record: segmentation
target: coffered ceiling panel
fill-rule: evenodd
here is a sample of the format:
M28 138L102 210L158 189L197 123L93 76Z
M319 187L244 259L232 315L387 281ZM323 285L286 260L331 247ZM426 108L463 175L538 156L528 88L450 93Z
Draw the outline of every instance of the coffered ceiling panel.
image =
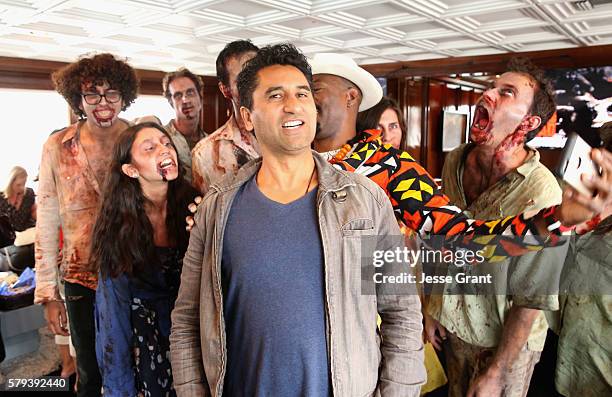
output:
M447 0L110 0L101 1L80 0L0 0L0 56L70 61L83 54L109 51L128 58L134 66L146 69L170 70L184 65L201 74L215 75L214 61L219 52L228 41L250 38L257 46L288 41L295 43L310 57L317 52L333 51L347 54L362 64L458 57L608 44L612 43L612 0L569 1L561 0L487 0L479 1Z

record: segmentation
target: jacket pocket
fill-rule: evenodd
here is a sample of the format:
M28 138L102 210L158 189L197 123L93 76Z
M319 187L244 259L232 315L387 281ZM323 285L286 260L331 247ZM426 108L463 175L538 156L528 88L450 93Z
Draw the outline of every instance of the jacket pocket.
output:
M341 228L341 230L343 237L357 236L368 235L372 235L374 230L373 220L368 218L361 218L357 219L354 219L344 224Z

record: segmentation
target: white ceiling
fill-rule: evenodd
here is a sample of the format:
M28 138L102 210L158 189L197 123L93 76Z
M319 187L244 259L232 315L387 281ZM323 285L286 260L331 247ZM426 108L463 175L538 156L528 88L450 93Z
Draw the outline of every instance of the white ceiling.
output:
M478 1L450 0L182 0L0 0L0 56L66 61L71 61L85 53L108 51L125 57L138 68L168 71L185 66L200 74L215 75L215 58L226 43L233 40L250 38L258 46L291 40L309 56L317 52L341 52L352 56L359 64L366 64L541 50L595 45L612 44L612 0L591 0L592 9L584 9L577 4L582 2L558 0L488 0Z

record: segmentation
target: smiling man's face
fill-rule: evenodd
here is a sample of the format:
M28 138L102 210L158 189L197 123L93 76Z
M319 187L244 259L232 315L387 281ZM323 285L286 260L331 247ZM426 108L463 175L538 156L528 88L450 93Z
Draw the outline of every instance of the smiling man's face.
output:
M241 110L247 130L254 130L263 152L283 154L297 154L310 149L311 142L314 138L316 126L316 109L309 84L303 73L297 67L285 65L274 65L261 69L257 74L257 80L258 84L253 93L253 99L252 110L242 106Z

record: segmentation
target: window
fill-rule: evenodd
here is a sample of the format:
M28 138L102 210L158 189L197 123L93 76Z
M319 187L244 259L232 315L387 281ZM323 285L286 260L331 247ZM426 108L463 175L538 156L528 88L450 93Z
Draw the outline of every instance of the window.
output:
M160 95L140 95L130 107L124 112L120 113L120 117L130 121L138 117L153 115L157 116L161 120L163 125L166 125L175 115L174 111L167 99Z
M5 89L0 87L0 107L4 116L2 122L2 143L0 147L0 186L4 188L10 169L16 165L24 167L28 173L28 186L33 186L32 180L37 176L43 145L52 131L66 126L69 122L69 108L63 97L54 91L40 90Z

